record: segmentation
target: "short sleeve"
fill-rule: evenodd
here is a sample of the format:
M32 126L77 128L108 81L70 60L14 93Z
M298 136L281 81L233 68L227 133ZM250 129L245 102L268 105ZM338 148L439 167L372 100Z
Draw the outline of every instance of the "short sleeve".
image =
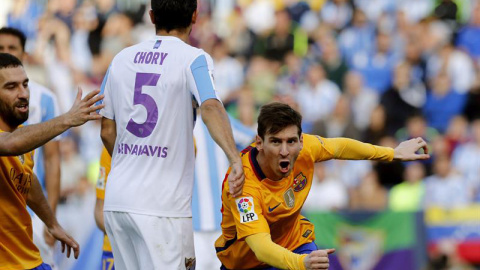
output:
M101 86L100 91L101 89L100 94L104 94L105 96L103 100L96 103L98 104L95 105L105 104L105 107L100 110L99 114L106 118L114 120L114 117L113 100L111 88L110 77L110 73L112 72L112 68L113 62L109 67L106 73Z
M214 86L213 71L213 61L209 55L205 53L202 53L195 58L192 62L188 68L187 73L187 79L189 88L196 101L200 104L209 99L215 99L219 100Z
M253 234L262 233L270 233L268 223L263 214L262 205L263 201L260 192L255 190L255 189L244 186L244 191L242 195L236 198L228 195L228 204L231 210L235 224L237 233L237 238L241 239Z
M96 186L96 195L97 199L101 199L103 200L105 196L105 189L109 173L110 173L111 165L111 158L108 152L105 147L104 147L101 154L100 163L100 168Z

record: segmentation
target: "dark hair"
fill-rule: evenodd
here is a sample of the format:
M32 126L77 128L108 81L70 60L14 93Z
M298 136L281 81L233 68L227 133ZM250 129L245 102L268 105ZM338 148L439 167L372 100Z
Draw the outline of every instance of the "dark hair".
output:
M175 29L185 29L191 25L192 21L192 16L197 8L197 0L151 0L151 6L154 16L154 21L156 30L165 30L168 32Z
M22 62L19 59L12 55L7 53L0 53L0 69L9 68L14 68L19 66L23 66Z
M3 34L11 35L17 37L20 41L22 47L22 51L25 52L26 36L19 30L15 28L8 27L4 27L0 29L0 35Z
M298 127L298 134L300 138L302 131L301 124L302 120L302 116L296 111L288 105L283 103L277 102L273 102L262 106L260 110L260 114L258 118L258 125L257 132L259 136L263 139L266 134L275 134L279 132L288 127L293 125Z

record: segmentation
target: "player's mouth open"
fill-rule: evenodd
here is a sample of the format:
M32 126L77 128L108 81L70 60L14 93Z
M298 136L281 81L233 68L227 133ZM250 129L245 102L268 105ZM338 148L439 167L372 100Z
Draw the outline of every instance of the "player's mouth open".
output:
M24 113L27 112L28 112L28 104L20 104L15 107L19 110L19 111Z
M280 164L280 171L283 173L287 173L289 171L290 163L289 161L281 161Z

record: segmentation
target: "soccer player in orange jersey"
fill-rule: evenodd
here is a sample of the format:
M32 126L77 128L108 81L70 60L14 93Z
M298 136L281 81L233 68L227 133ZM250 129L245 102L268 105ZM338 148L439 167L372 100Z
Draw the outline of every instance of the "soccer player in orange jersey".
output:
M0 269L17 270L31 269L40 270L50 270L50 266L42 262L38 248L34 245L32 237L32 222L26 208L27 204L36 213L45 224L49 231L57 240L61 241L63 251L67 248L67 257L69 257L73 247L75 259L79 254L79 245L63 229L58 223L46 200L38 180L33 172L33 163L34 149L71 127L80 125L89 120L98 119L98 115L90 114L103 106L91 106L102 97L94 97L99 91L94 91L84 99L80 100L81 90L71 110L67 113L44 123L23 127L18 127L29 118L29 98L28 79L19 59L10 54L0 53L0 194Z
M314 226L300 212L311 187L314 168L314 163L330 159L381 160L385 161L400 160L406 161L429 158L425 142L421 137L403 142L395 149L368 144L345 138L325 138L301 133L301 115L286 104L273 103L262 106L258 120L258 127L255 145L245 149L242 153L242 159L245 175L245 182L242 195L234 198L229 194L228 185L223 184L222 199L222 234L215 243L218 258L222 263L222 269L328 269L329 263L328 254L334 253L334 249L318 250L314 242ZM416 154L419 149L424 149L425 154Z

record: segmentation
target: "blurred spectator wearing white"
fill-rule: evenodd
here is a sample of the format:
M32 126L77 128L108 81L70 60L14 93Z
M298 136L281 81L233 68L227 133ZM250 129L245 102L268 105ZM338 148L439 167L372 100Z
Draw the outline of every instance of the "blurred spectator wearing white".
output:
M219 40L214 46L212 53L213 58L215 66L214 74L215 84L216 90L219 96L223 103L228 103L236 98L236 93L243 84L244 82L244 72L242 64L236 59L228 55L228 48L223 40Z
M377 93L366 87L365 87L363 78L361 74L357 72L352 71L346 74L344 83L345 87L344 91L349 99L351 104L353 121L355 125L359 130L364 131L366 130L370 122L370 117L373 111L379 102L379 97Z
M374 26L368 20L364 12L359 9L355 9L353 16L352 25L341 32L338 38L339 44L340 49L345 60L350 63L355 53L363 51L370 51L373 47L373 42L375 35L375 30Z
M296 99L300 107L300 111L303 117L304 124L312 124L316 121L326 118L334 109L341 93L337 85L327 79L325 72L322 66L315 64L309 67L307 74L307 82L301 86Z
M461 175L456 173L452 170L450 157L444 155L442 156L436 156L434 163L434 174L425 179L426 188L425 191L425 208L432 207L454 208L467 206L471 201L471 197L466 180Z
M346 209L348 206L348 193L346 188L342 182L337 178L332 177L327 174L323 163L315 163L314 175L312 180L312 184L309 195L306 200L303 207L303 211L329 211Z
M460 146L453 152L453 156L452 161L454 168L461 173L466 180L477 201L480 201L480 119L476 119L472 124L471 134L472 141L467 143Z

